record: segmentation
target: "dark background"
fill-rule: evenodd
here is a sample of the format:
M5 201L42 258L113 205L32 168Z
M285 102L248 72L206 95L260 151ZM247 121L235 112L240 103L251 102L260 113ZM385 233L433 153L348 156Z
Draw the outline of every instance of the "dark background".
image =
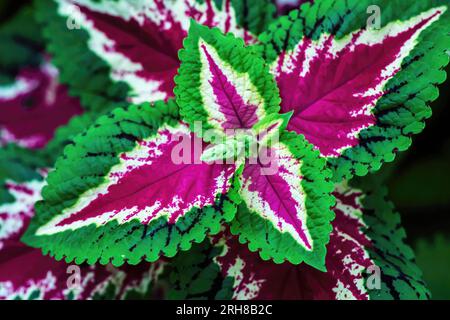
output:
M397 209L401 214L404 227L408 236L407 241L413 248L416 254L417 263L424 273L424 277L431 290L434 299L450 299L450 81L440 85L440 97L431 104L433 115L431 119L427 120L425 130L420 134L414 137L412 147L407 151L399 155L393 163L385 165L378 175L383 176L389 189L390 198L394 203ZM0 25L16 13L22 6L31 1L5 0L0 0ZM449 74L450 68L446 68Z

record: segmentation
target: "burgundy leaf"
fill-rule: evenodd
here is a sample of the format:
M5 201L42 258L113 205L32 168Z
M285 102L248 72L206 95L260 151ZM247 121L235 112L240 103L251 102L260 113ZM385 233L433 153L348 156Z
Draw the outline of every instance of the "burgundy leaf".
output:
M317 40L310 39L305 36L292 50L282 52L272 66L272 71L275 75L279 86L282 99L281 109L285 112L293 110L294 114L289 122L288 129L302 134L319 149L323 156L332 157L339 156L345 149L358 145L358 135L361 130L375 125L376 119L372 111L376 104L383 95L386 83L398 73L404 60L414 48L420 34L443 14L444 9L437 7L403 22L393 22L379 30L363 29L358 30L341 39L325 33Z
M125 223L133 219L137 219L145 225L162 216L167 216L169 224L173 224L182 216L195 207L203 207L214 204L217 194L226 194L230 186L230 180L234 172L235 165L209 164L200 160L202 141L190 133L187 126L180 124L176 129L168 126L159 130L156 136L149 139L140 141L138 146L130 152L121 154L121 163L111 169L106 183L81 195L80 199L75 206L67 209L49 223L38 230L37 234L51 234L69 229L78 228L94 223L102 225L112 220L116 220L120 223ZM200 146L200 152L194 152L195 146ZM192 153L184 154L191 149Z

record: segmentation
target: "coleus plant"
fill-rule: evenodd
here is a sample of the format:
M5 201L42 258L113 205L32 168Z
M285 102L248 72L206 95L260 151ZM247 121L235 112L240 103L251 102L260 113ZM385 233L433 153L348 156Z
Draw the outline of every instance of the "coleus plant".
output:
M320 1L312 5L306 3L301 11L294 11L271 26L271 31L260 37L263 43L262 53L276 78L280 90L282 111L295 110L287 129L303 135L328 159L335 181L355 175L364 175L369 171L377 170L383 162L393 161L396 152L406 150L411 143L411 135L420 132L424 126L423 120L432 114L427 104L438 96L437 84L441 83L447 78L443 68L448 62L447 48L449 47L447 1L426 1L413 5L404 1L376 1L371 4L380 7L382 25L377 29L362 26L367 24L367 15L363 14L370 4L358 1L348 3L340 9L343 4L338 1ZM316 19L310 18L311 12ZM313 86L319 82L321 86Z
M188 250L192 241L202 241L208 232L217 233L223 220L232 221L238 204L243 198L248 211L248 218L266 226L267 242L260 242L258 232L252 233L241 227L243 237L248 237L253 246L257 246L265 259L272 258L279 263L287 259L294 263L307 262L323 270L323 261L330 230L332 196L326 193L332 190L325 167L325 162L302 137L287 133L282 134L279 142L268 147L277 160L278 172L269 179L260 173L264 168L259 163L251 164L245 158L242 165L210 162L192 148L181 151L190 152L188 162L176 163L174 153L181 146L176 137L191 139L194 144L197 139L187 126L177 120L177 105L171 101L166 104L160 103L155 106L133 106L126 110L117 109L108 117L103 118L83 136L75 138L75 145L65 148L66 158L56 162L56 170L48 176L49 185L43 192L44 200L37 209L43 214L39 223L32 224L25 238L27 242L37 244L58 257L66 256L66 260L111 262L119 266L125 261L134 264L144 258L153 262L162 255L173 256L179 248ZM219 115L216 119L196 118L213 124L219 136L227 134L225 129L255 129L268 126L268 135L283 129L287 117L271 117L277 110L279 101L275 84L262 60L243 47L238 39L228 37L194 23L192 34L184 42L197 43L205 38L204 48L211 45L205 56L210 58L210 68L217 68L209 53L217 59L214 46L221 50L219 39L232 44L231 55L244 58L246 63L239 71L252 80L261 79L259 87L241 88L249 91L247 103L242 101L241 112L226 118L234 106L227 101L226 95L234 94L238 102L242 97L231 84L224 92L214 92L212 96L224 94L223 106L211 105ZM190 77L190 72L201 69L190 66L186 75L183 68L186 59L200 61L188 46L181 56L182 64L177 82L177 101L188 122L193 112L189 104L200 106L201 91L188 91L189 87L183 87L183 82L197 86L210 85L210 91L216 85L213 81L198 85ZM271 183L276 183L288 197L281 199ZM253 106L249 117L245 109L250 102ZM76 192L59 192L60 188L67 190L77 188ZM248 118L248 123L241 124L241 117ZM278 242L281 247L271 246L271 242ZM241 60L231 67L239 68ZM63 213L54 216L53 210ZM69 245L68 234L74 243ZM191 93L198 96L190 98Z
M267 264L280 263L288 268L301 262L327 274L329 287L343 285L342 295L314 295L310 297L368 297L358 280L359 287L352 289L353 280L342 282L334 268L345 273L355 265L359 273L373 262L363 252L345 257L356 262L338 266L331 261L341 258L333 242L344 221L334 209L336 217L332 225L334 200L333 183L375 170L411 144L410 135L423 129L423 120L430 115L428 103L437 97L436 85L446 78L442 68L448 63L449 33L449 15L446 1L424 1L412 4L399 1L315 1L278 19L259 36L273 16L253 5L242 11L244 1L175 1L173 5L158 1L133 5L126 1L59 1L40 4L39 16L47 23L46 31L55 64L61 69L62 80L70 85L72 93L81 97L82 104L93 110L124 106L101 118L84 133L76 137L56 163L42 192L43 200L36 205L37 213L23 239L29 245L41 248L58 260L119 265L158 260L162 256L171 257L221 230L222 222L229 222L231 233ZM417 297L428 297L416 273L406 268L387 267L392 283L399 283L396 290L405 292L404 282L395 280L408 274L408 285L419 292ZM253 143L266 150L279 169L274 175L263 174L265 167L246 146ZM375 29L367 25L366 7L376 4L381 8L381 26ZM189 141L192 148L182 150L189 163L174 163L172 156L178 150L178 139ZM55 29L72 17L78 29L62 33ZM161 45L161 36L175 39L169 49ZM88 69L77 68L81 61L93 62ZM368 246L371 238L359 236L362 246ZM257 17L255 25L249 26L250 12ZM155 21L155 12L162 12L164 19ZM194 146L199 144L205 151L198 155ZM162 99L167 101L150 104L140 102ZM358 222L350 234L360 234ZM263 137L280 136L276 143ZM249 297L234 290L233 297ZM196 126L196 120L202 123L201 131ZM235 162L219 161L232 158Z

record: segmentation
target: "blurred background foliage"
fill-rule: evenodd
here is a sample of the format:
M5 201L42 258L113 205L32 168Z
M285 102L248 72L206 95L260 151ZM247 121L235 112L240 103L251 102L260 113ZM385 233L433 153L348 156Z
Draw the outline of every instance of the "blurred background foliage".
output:
M411 148L397 157L394 163L386 164L381 171L377 173L377 178L382 179L389 189L390 200L394 202L402 217L403 224L408 234L408 242L415 249L418 266L423 270L425 279L433 295L433 299L450 299L450 80L440 86L440 97L432 104L433 116L427 122L426 129L419 135L415 137ZM20 10L25 5L31 1L5 0L0 0L0 27ZM7 54L13 44L2 40L2 30L0 34L0 53L3 57L2 61L8 58ZM35 45L42 43L38 30L26 30L26 26L16 26L25 29L19 31L35 34ZM19 60L24 58L15 56L10 58ZM9 75L15 70L8 70ZM28 54L23 50L23 55ZM450 73L449 67L446 73Z

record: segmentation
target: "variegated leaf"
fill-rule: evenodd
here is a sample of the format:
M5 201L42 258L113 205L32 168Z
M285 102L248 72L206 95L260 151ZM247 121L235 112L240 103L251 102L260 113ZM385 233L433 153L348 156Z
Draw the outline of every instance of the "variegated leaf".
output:
M11 197L0 199L0 300L7 299L92 299L148 298L158 294L156 290L161 273L166 264L162 261L154 264L143 263L139 267L129 266L116 269L110 265L106 267L98 266L91 266L84 264L80 266L70 265L62 261L55 261L52 257L44 256L40 250L29 247L18 241L34 215L34 204L41 199L41 190L45 184L44 180L48 170L35 168L40 163L22 150L9 148L0 150L0 170L3 182L1 188L7 192ZM7 161L14 159L15 166ZM7 166L8 171L3 170Z
M250 48L244 46L244 42L231 34L225 35L218 30L202 26L193 21L188 36L184 42L184 48L180 53L181 64L178 74L175 79L176 87L174 91L184 120L190 124L193 131L197 133L207 141L213 140L204 131L211 129L221 136L236 134L236 130L249 130L268 115L278 112L280 99L276 85L262 59L256 56Z
M276 78L280 91L282 112L295 111L287 129L304 135L328 160L335 173L336 180L353 175L364 175L370 170L377 170L384 161L392 161L397 151L405 150L411 143L410 135L420 132L424 126L424 119L432 115L428 103L438 96L437 85L445 80L446 74L443 68L450 60L446 52L450 46L450 14L447 1L431 0L416 2L398 0L392 1L325 0L305 4L299 9L280 19L269 28L269 32L260 37L264 44L263 55L271 65L271 70ZM380 12L380 26L376 25L376 11Z
M263 261L256 252L252 252L240 244L237 238L226 232L214 238L215 245L223 250L215 259L221 270L224 279L233 279L233 299L303 299L340 300L355 299L359 300L376 299L428 299L430 294L421 278L421 272L415 264L413 252L404 242L405 232L399 225L399 215L393 211L392 204L385 200L386 190L378 187L371 191L365 187L366 192L340 184L335 190L336 202L334 209L336 217L334 221L326 261L326 272L322 272L306 265L294 266L288 263L277 265L269 261Z
M162 255L172 257L179 250L188 250L193 242L201 242L208 232L218 233L221 221L233 219L235 206L229 199L237 200L228 191L233 183L234 165L208 164L199 159L201 152L195 152L195 147L203 143L191 133L187 126L179 122L177 106L171 101L167 103L159 102L155 105L133 106L127 109L117 109L109 116L102 117L85 134L75 138L74 144L65 148L65 155L56 162L56 169L47 177L48 185L43 192L43 201L37 204L37 215L23 239L28 244L41 248L59 260L65 257L66 261L95 263L98 259L103 265L112 262L115 266L127 262L134 265L144 259L151 262L156 260Z
M330 221L334 218L331 209L334 199L330 194L333 185L328 181L331 175L330 171L325 168L325 160L319 158L318 152L312 150L312 146L306 142L304 138L293 133L286 132L281 137L279 142L264 150L260 150L258 158L249 158L243 168L240 177L240 188L239 193L242 200L242 205L231 225L232 234L238 234L242 243L249 242L248 246L252 252L258 249L263 260L272 259L277 263L281 263L286 260L294 264L304 262L323 271L327 244L331 230Z
M38 16L45 26L48 38L52 44L49 48L63 74L64 80L71 85L73 92L82 97L83 104L92 109L98 109L131 102L138 103L173 97L173 78L179 65L177 53L187 32L190 18L210 27L217 27L226 32L232 32L250 42L255 42L255 35L263 30L274 14L276 8L268 1L255 1L231 0L216 1L178 0L173 1L153 0L148 1L110 0L95 1L89 0L52 0L38 3ZM77 65L83 65L88 69L80 70Z

